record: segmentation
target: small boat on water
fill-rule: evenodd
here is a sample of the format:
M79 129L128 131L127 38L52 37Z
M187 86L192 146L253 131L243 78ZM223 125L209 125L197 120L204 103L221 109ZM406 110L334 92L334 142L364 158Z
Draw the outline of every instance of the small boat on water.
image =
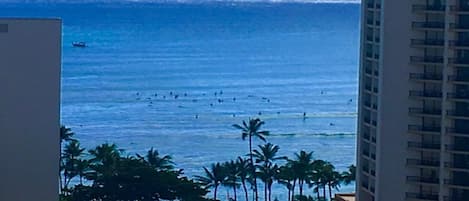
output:
M74 42L72 43L73 47L83 47L81 48L86 47L86 43L84 42Z

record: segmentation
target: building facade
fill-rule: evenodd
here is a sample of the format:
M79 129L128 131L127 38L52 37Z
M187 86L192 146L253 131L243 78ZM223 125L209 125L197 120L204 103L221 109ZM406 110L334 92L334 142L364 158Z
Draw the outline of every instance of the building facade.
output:
M9 200L14 201L58 201L59 149L59 121L60 99L61 39L61 21L53 19L0 19L0 154L0 200L5 201Z
M361 33L359 107L357 149L357 200L362 201L469 201L469 0L364 0L362 4Z

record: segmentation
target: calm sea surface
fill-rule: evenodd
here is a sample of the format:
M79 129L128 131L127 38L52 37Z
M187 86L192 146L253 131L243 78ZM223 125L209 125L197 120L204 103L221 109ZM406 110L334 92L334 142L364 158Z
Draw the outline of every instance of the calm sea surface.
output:
M259 117L266 121L265 128L273 133L267 140L281 146L280 154L290 156L301 150L314 151L315 157L331 161L340 171L355 162L355 148L357 85L359 4L289 4L259 3L145 4L114 3L62 4L0 4L0 16L27 16L58 17L63 18L62 123L72 128L84 146L90 148L104 142L113 142L130 153L141 153L153 146L163 154L171 154L180 167L189 175L201 174L203 167L217 161L222 162L247 153L248 145L231 125L253 117ZM283 187L276 185L274 195L281 200L285 199ZM85 41L90 46L86 48L74 48L70 45L74 41ZM354 186L344 186L341 191L352 191Z

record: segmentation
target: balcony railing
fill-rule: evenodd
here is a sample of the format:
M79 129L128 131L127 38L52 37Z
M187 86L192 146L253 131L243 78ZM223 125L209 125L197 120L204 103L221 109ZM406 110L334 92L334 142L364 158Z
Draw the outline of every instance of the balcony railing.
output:
M467 65L465 66L469 65L469 59L467 58L450 58L449 60L448 58L448 62L449 64L458 65Z
M417 11L439 11L444 12L445 10L445 5L414 5L413 4L412 9L414 12Z
M450 168L462 169L466 169L469 170L469 162L467 163L460 162L456 161L452 162L446 162L444 163L445 167Z
M418 46L444 46L444 40L436 39L412 39L411 41L411 45Z
M467 201L467 198L460 198L456 197L444 196L443 199L443 201Z
M454 144L452 145L445 145L446 150L450 151L461 152L469 153L469 148L466 144L466 146L458 145L454 145Z
M460 30L469 31L469 24L457 23L450 23L450 29L455 29Z
M450 75L452 76L448 76L448 80L450 81L463 82L469 82L469 76L455 75Z
M469 47L469 40L453 40L449 41L449 46L454 47Z
M438 195L436 194L432 194L416 193L411 193L407 192L406 194L406 198L416 199L425 200L431 200L438 201Z
M411 148L429 149L438 150L440 149L440 144L436 143L428 143L412 142L408 142L408 147Z
M440 163L439 161L435 160L428 160L412 159L407 159L407 165L425 166L435 167L439 167Z
M458 93L447 93L447 97L451 99L468 99L469 102L469 92L460 92Z
M428 80L441 81L443 78L444 77L440 74L432 73L410 73L410 79L417 80Z
M427 177L411 176L407 176L407 181L410 182L428 183L433 184L437 184L439 183L439 179L437 178L431 177Z
M449 179L445 179L444 182L444 184L456 186L464 187L469 189L469 181L467 180L457 180Z
M410 91L409 94L410 97L418 97L435 98L440 98L442 97L442 93L438 91Z
M414 132L431 132L437 134L439 134L441 131L441 127L431 126L425 126L413 125L409 125L408 128L409 131Z
M416 114L433 115L441 115L441 112L443 111L436 109L420 108L409 108L409 113L412 114Z
M468 111L460 110L448 110L447 113L447 115L457 117L464 117L469 118L469 113Z
M443 22L412 22L412 26L413 28L426 29L444 29L445 25L445 23Z
M441 56L411 56L410 59L411 62L414 63L428 63L443 64L444 60L445 59Z
M450 11L455 12L469 12L469 8L468 6L464 6L459 5L455 6L450 6Z
M469 136L469 130L467 129L460 129L447 127L446 130L447 133L449 133L461 135L465 135Z

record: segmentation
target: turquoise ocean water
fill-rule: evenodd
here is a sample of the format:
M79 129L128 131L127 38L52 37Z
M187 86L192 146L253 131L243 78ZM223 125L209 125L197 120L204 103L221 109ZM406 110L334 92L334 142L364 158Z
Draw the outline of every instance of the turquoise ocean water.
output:
M0 16L59 17L63 20L62 123L72 128L84 146L90 148L104 142L115 142L129 153L141 153L153 146L163 154L171 154L177 163L189 175L201 174L203 167L217 161L222 162L247 153L248 145L231 125L253 117L259 117L266 121L265 129L272 131L267 141L280 145L280 154L290 156L301 150L314 151L315 157L331 161L340 171L355 162L355 148L359 22L359 4L270 3L266 2L248 3L231 2L177 3L128 3L116 1L105 3L0 3ZM274 184L274 197L285 200L283 187ZM90 46L86 48L74 48L70 45L74 41L85 41ZM353 191L353 186L344 186L341 191Z

